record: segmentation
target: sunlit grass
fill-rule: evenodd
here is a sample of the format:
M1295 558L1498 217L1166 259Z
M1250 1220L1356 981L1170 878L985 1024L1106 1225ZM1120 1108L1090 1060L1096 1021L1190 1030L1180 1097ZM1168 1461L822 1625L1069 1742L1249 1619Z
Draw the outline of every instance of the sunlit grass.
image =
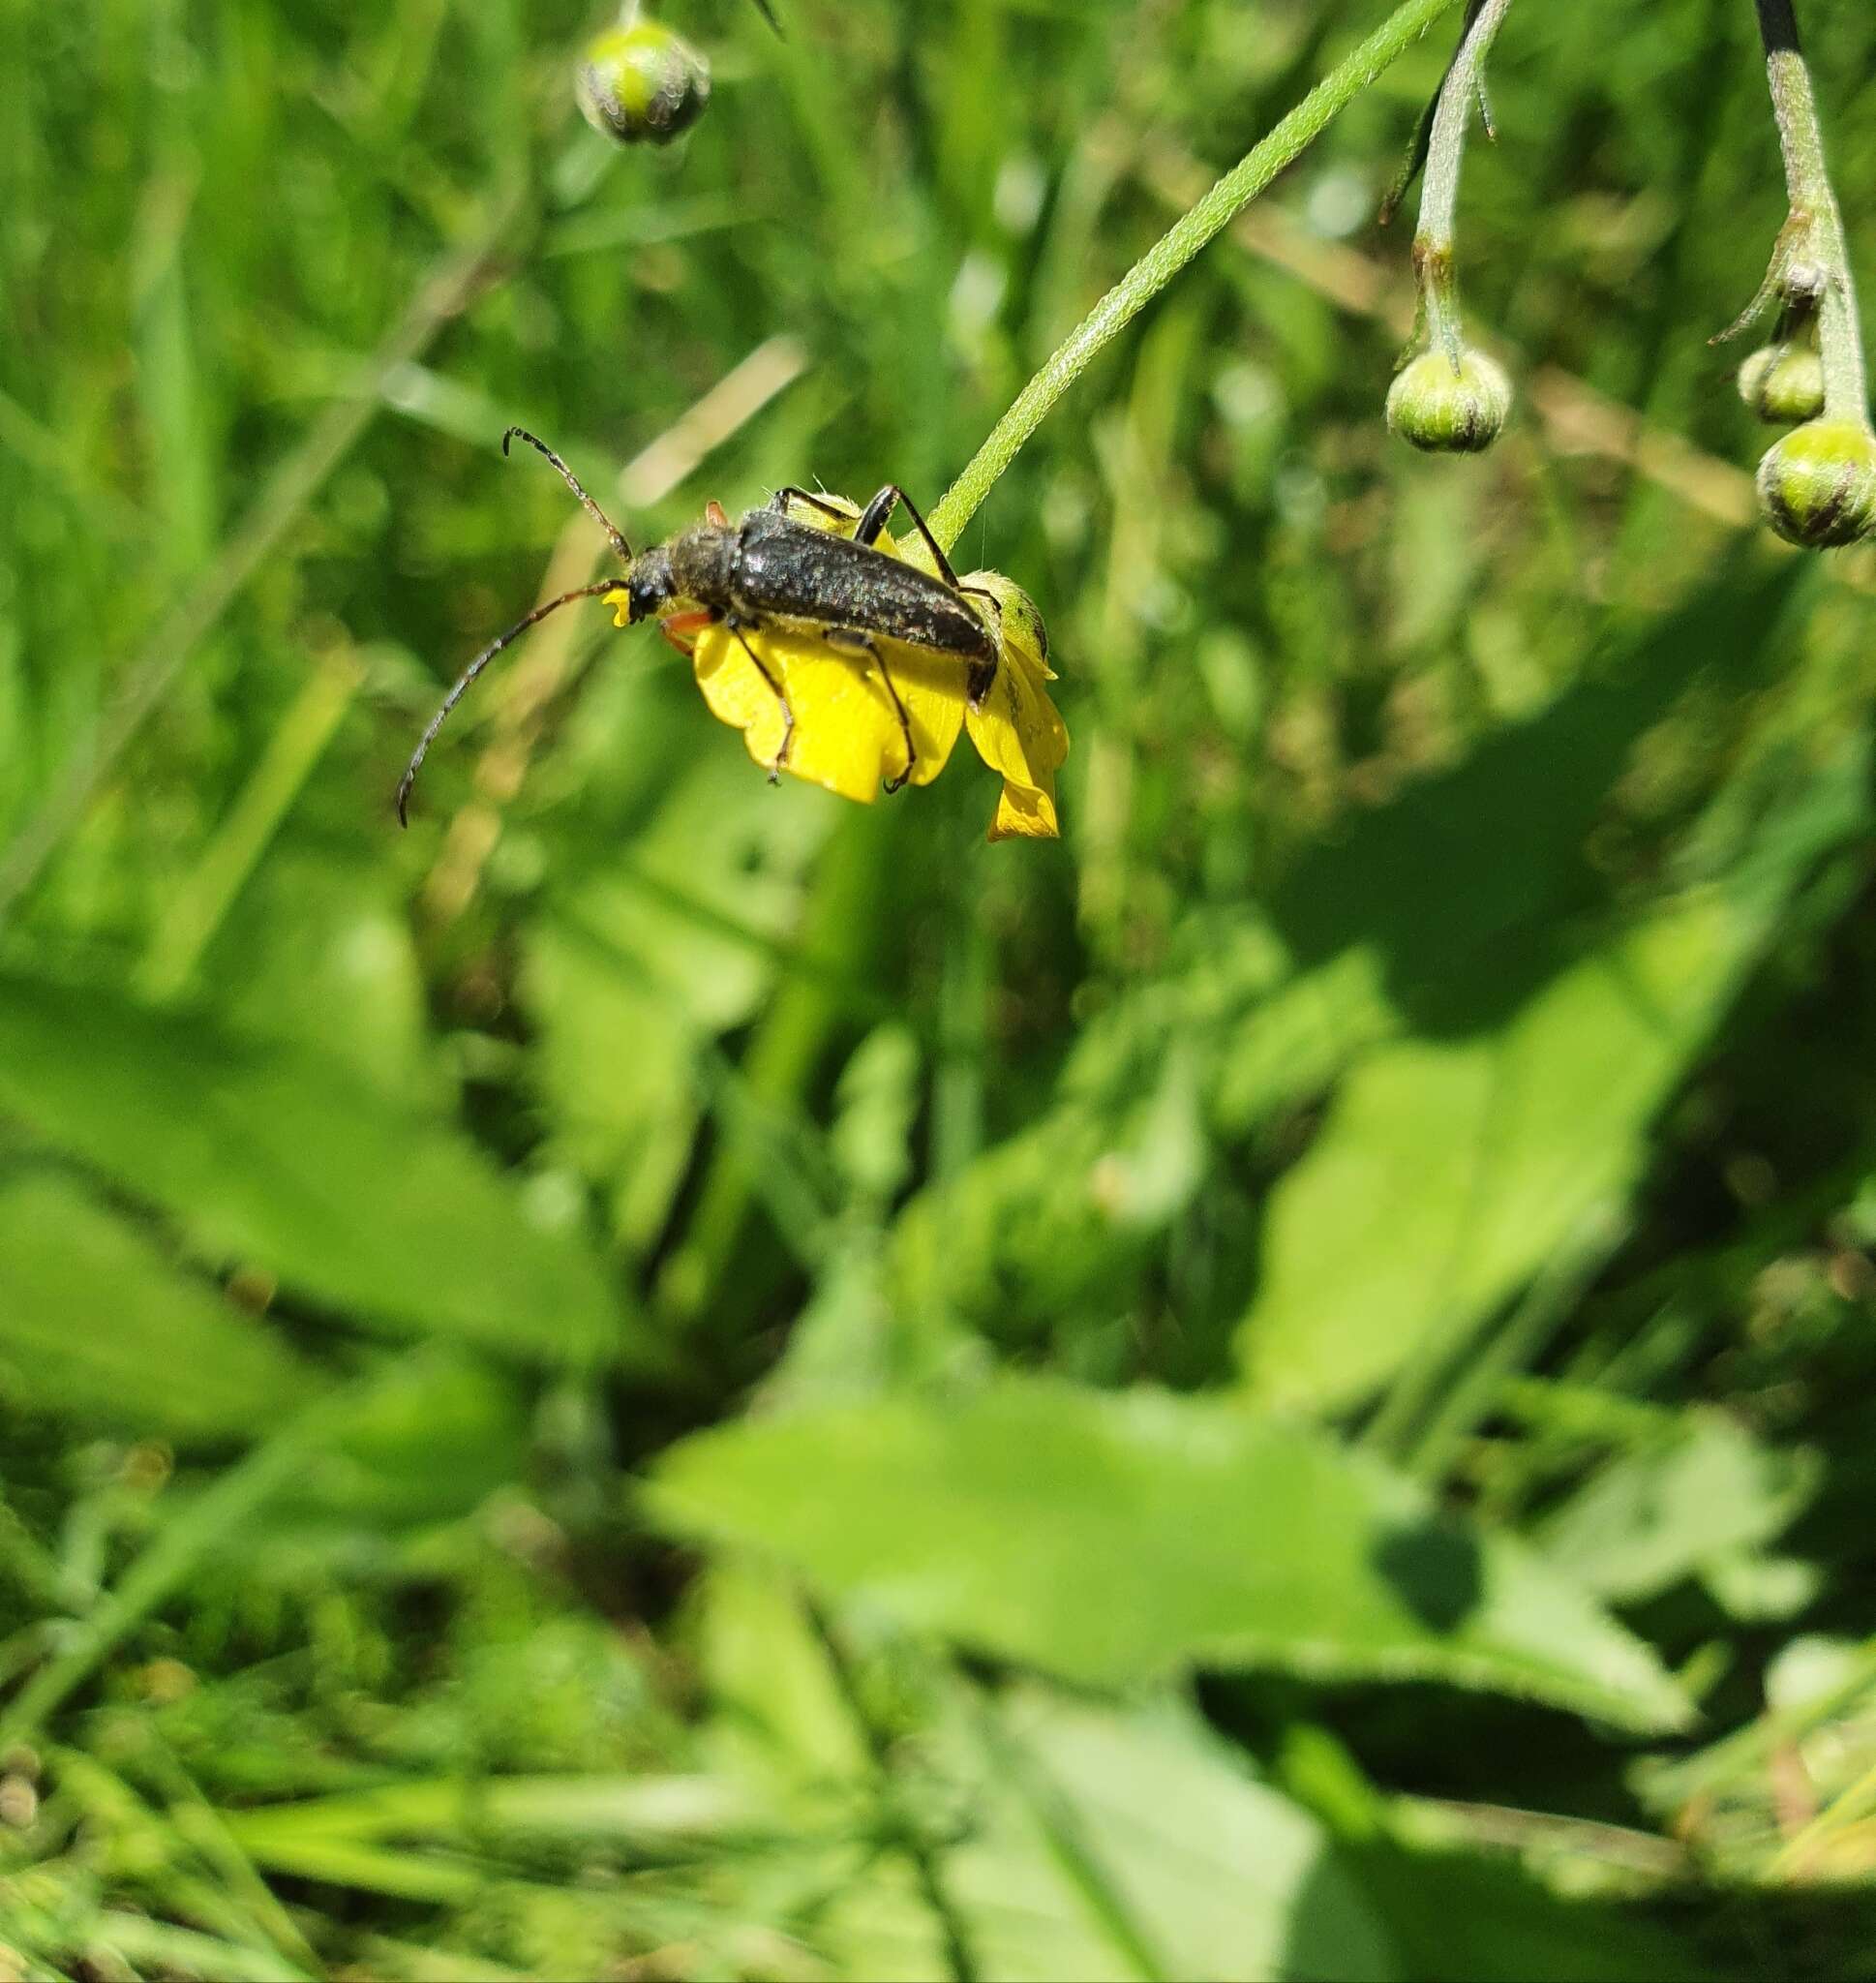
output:
M653 634L562 614L464 710L401 837L390 791L442 683L538 595L590 578L603 548L555 480L500 462L510 419L548 436L644 542L790 480L938 502L1027 380L1191 202L1387 17L1381 4L784 0L781 42L741 0L700 0L681 24L715 60L711 110L673 153L617 153L572 115L566 65L594 19L571 8L205 5L1 19L0 714L0 1974L101 1976L1564 1974L1863 1973L1872 1744L1866 1605L1872 1210L1868 557L1801 567L1752 528L1747 473L1763 443L1709 339L1750 293L1784 208L1749 8L1707 0L1514 9L1494 62L1498 145L1473 145L1461 205L1468 329L1508 363L1520 399L1500 446L1464 465L1411 457L1380 419L1411 296L1405 241L1371 225L1453 32L1414 46L1093 361L962 531L959 557L1016 578L1043 607L1071 733L1060 845L982 845L984 789L959 777L862 808L760 775ZM1876 243L1876 28L1851 9L1805 21L1857 265Z

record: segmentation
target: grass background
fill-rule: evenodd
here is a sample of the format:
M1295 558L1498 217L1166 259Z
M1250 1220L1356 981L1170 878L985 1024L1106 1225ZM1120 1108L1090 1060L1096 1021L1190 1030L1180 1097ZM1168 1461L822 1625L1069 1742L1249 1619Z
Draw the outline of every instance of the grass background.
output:
M1753 526L1753 431L1708 339L1755 287L1784 206L1745 0L1590 0L1514 13L1494 64L1500 143L1471 157L1459 251L1468 315L1520 382L1511 432L1476 463L1411 457L1378 420L1407 301L1406 240L1371 219L1452 40L1436 30L1104 355L992 494L958 551L1019 578L1048 617L1073 742L1062 845L983 845L994 782L962 755L937 786L862 809L759 775L656 638L568 614L536 636L446 734L402 838L389 789L444 679L536 594L590 577L599 547L551 474L494 450L510 419L549 436L644 540L798 478L862 496L891 476L929 504L1050 347L1191 198L1382 15L1371 0L789 0L785 42L734 0L683 12L717 66L711 114L674 154L617 154L568 114L578 8L84 0L0 13L0 1968L25 1976L1466 1977L1874 1974L1876 1655L1869 1611L1876 1145L1870 849L1871 560L1785 554ZM1857 263L1876 267L1876 21L1815 5L1806 23Z

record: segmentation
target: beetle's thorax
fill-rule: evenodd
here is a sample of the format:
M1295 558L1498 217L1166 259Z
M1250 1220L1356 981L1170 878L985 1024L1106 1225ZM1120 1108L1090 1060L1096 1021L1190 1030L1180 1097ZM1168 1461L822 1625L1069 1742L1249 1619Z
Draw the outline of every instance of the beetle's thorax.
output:
M663 559L669 596L693 600L700 606L722 610L731 604L739 543L734 529L707 523L681 533L652 554Z

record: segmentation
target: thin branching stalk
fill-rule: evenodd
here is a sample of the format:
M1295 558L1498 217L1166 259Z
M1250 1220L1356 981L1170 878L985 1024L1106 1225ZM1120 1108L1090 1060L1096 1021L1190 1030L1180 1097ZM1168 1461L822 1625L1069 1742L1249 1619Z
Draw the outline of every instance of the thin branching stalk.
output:
M1465 143L1473 109L1482 107L1485 61L1510 5L1510 0L1473 0L1464 36L1437 99L1429 136L1424 184L1412 253L1421 290L1428 341L1449 358L1456 375L1460 370L1463 346L1454 272L1457 199Z
M1327 125L1458 0L1407 0L1382 26L1370 36L1175 224L1097 304L1028 382L933 512L930 524L939 542L949 548L1055 403L1101 351L1228 223L1320 135Z
M1867 385L1854 281L1838 204L1830 179L1811 77L1801 48L1792 0L1755 0L1791 204L1785 233L1783 279L1788 287L1816 288L1819 336L1824 371L1825 417L1868 429Z

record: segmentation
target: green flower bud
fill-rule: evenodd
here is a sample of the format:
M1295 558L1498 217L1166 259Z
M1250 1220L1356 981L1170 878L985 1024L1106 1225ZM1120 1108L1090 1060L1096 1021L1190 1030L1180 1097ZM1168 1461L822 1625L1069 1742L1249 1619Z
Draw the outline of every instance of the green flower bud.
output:
M1468 347L1462 349L1458 370L1442 351L1429 351L1411 360L1396 376L1386 398L1386 419L1391 431L1420 449L1440 452L1476 452L1490 445L1500 433L1511 403L1512 387L1503 368L1484 353Z
M1760 419L1776 424L1794 424L1815 419L1824 408L1824 373L1820 351L1805 346L1770 345L1753 351L1740 365L1737 383L1742 401Z
M1803 547L1822 548L1846 545L1876 532L1876 437L1857 421L1824 418L1801 425L1775 443L1763 457L1756 476L1761 504L1770 525L1785 539Z
M697 119L707 106L711 91L710 66L704 55L672 30L646 19L600 34L587 47L575 71L576 93L584 116L596 129L621 142L668 143Z

